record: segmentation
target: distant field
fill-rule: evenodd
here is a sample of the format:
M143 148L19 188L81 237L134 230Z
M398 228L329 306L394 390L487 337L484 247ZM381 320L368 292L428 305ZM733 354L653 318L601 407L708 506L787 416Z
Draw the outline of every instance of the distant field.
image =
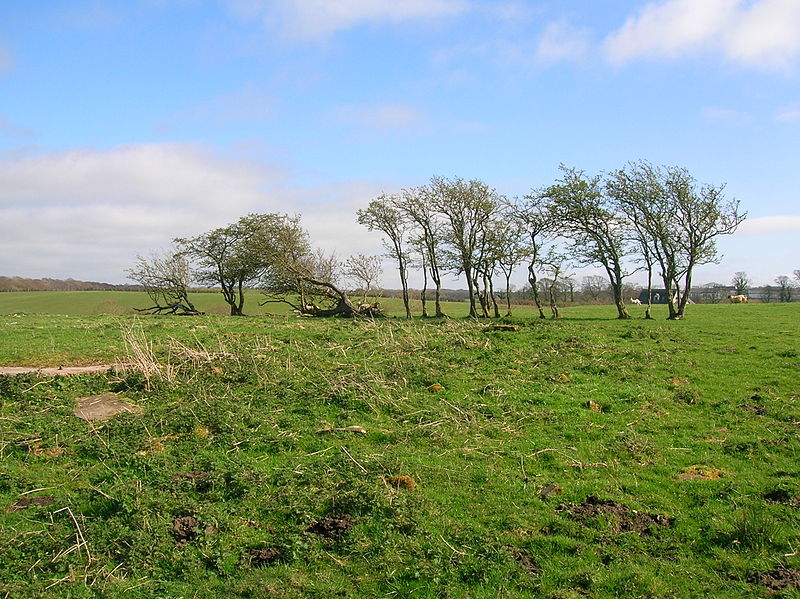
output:
M512 318L515 329L497 330L493 320L310 319L293 316L138 316L129 314L61 315L22 308L0 317L0 365L126 364L125 371L97 375L0 377L0 597L81 598L363 598L692 598L759 599L800 595L800 303L690 306L685 321L669 322L660 306L655 320L616 321L613 306L568 308L563 319ZM111 392L131 410L101 423L80 421L73 411L79 398ZM74 307L84 292L62 297ZM122 300L115 293L93 303Z
M144 292L96 291L41 291L39 292L12 292L0 293L0 315L19 313L32 314L89 315L111 314L115 315L135 313L135 308L145 308L153 304ZM198 310L211 314L225 315L229 313L229 307L224 301L220 293L193 293L191 298ZM246 313L251 315L284 314L291 310L286 304L271 303L262 307L258 305L264 299L258 291L247 292L245 308ZM379 299L390 313L402 315L404 311L401 300L392 298ZM447 309L457 315L467 315L468 309L466 302L446 303ZM414 301L413 306L416 313L421 311L420 301Z

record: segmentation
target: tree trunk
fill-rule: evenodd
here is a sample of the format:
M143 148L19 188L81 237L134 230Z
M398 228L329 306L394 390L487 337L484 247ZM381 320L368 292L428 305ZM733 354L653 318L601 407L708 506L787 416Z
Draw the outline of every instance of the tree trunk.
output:
M489 278L489 293L491 301L493 306L494 316L496 318L500 318L500 312L496 296L494 290L493 283L491 278Z
M420 297L422 306L422 318L428 318L427 305L427 291L428 283L427 268L423 261L423 287L421 291Z
M528 279L531 286L534 300L536 306L538 310L540 319L545 319L546 317L543 310L539 295L537 278L535 272L535 267L533 263L528 264Z
M645 315L645 319L649 320L653 319L651 315L652 303L652 266L648 265L648 272L647 295L647 307Z
M470 304L469 313L469 317L474 318L478 317L475 300L475 284L473 280L472 268L470 264L468 267L464 269L468 287L469 299Z
M512 315L511 299L510 292L511 294L510 287L510 283L511 271L506 276L506 294L507 312L506 317L511 317Z
M399 260L399 267L402 289L402 295L407 319L412 319L409 296L407 277L407 268L404 260Z

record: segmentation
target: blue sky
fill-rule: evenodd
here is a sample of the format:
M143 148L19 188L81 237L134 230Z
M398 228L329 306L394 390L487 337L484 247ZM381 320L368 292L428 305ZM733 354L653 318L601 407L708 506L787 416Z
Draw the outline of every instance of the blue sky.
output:
M750 217L737 234L721 241L722 263L701 268L695 280L728 282L735 271L744 270L759 284L799 268L800 203L796 184L800 151L800 0L576 0L570 1L386 0L6 0L0 4L0 275L47 276L122 282L136 255L168 246L172 237L197 234L253 211L299 212L318 244L341 255L380 252L380 237L355 225L355 211L381 192L423 184L433 175L480 178L511 197L554 181L560 162L594 173L619 168L632 159L686 167L702 182L727 183L727 196L739 199ZM397 286L387 262L385 285Z

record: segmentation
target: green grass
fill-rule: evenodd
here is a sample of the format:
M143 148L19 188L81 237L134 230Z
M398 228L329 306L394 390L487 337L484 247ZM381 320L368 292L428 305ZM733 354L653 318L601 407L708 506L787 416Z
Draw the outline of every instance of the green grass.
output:
M800 544L798 461L800 306L774 304L691 306L685 322L614 320L613 307L568 308L560 321L517 318L518 332L487 330L488 321L316 320L286 316L220 317L49 316L44 314L0 317L0 364L88 363L127 359L124 337L149 345L168 380L160 380L150 371L64 378L0 377L0 596L28 597L765 597L764 573L800 570L794 551ZM71 415L76 397L112 391L143 407L141 412L90 425ZM329 516L352 518L352 529L329 541L309 529ZM189 539L174 532L177 519L191 516L198 523ZM6 512L19 498L39 496L52 503ZM317 430L362 425L367 435ZM411 477L415 490L394 487L395 476ZM778 596L798 597L798 588L778 585ZM608 513L591 513L591 505L615 505ZM540 492L551 483L563 492L544 497ZM689 479L687 471L711 474L709 479Z

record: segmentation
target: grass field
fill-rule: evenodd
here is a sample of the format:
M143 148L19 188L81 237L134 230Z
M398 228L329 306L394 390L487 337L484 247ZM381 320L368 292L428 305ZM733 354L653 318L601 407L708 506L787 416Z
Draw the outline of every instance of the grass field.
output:
M560 321L514 318L517 330L493 330L494 321L314 320L283 316L177 318L106 314L28 307L10 308L9 293L0 296L0 365L40 365L127 362L125 372L68 377L0 376L0 597L600 597L800 597L800 440L800 304L690 306L685 322L616 320L610 306L568 308ZM78 398L109 392L139 408L103 422L86 423L72 414Z

